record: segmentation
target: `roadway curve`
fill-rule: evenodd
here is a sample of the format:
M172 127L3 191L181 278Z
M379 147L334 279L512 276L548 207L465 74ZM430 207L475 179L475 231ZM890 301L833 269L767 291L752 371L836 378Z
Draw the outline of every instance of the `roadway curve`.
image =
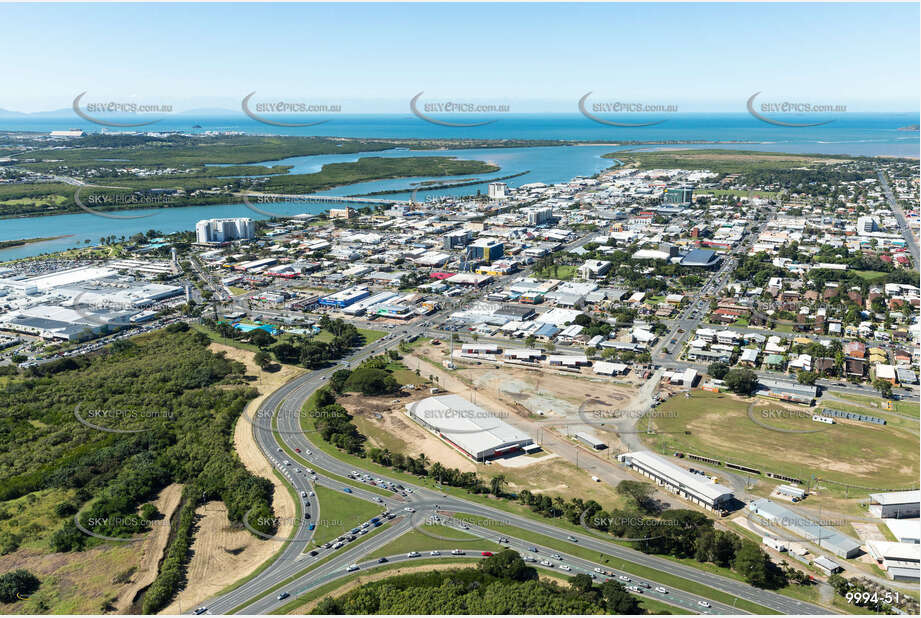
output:
M263 401L258 418L265 419L277 410L277 434L266 422L254 424L255 437L262 451L270 461L277 459L282 443L289 449L299 448L310 465L332 474L344 477L354 470L364 472L357 466L346 463L319 450L302 431L300 425L301 410L309 396L323 384L330 373L339 367L304 374L283 386ZM754 587L744 583L582 534L572 533L579 546L597 551L610 559L644 566L701 584L772 609L783 614L834 614L828 609ZM306 527L302 522L275 562L244 585L218 598L205 603L211 613L225 613L245 603L244 613L266 613L279 608L287 601L277 600L275 591L266 595L265 591L308 567L311 559L303 553L310 542L301 529ZM418 509L433 508L437 503L439 510L477 515L554 538L562 538L564 531L552 525L463 499L448 496L388 475L367 471L377 477L413 489L407 500ZM347 550L325 564L287 585L297 596L318 585L318 580L329 581L360 557L386 544L411 528L410 518L403 516L383 532ZM399 341L398 337L377 340L348 359L354 363L379 353ZM289 478L297 491L309 491L310 481L305 475L289 474ZM703 597L673 589L669 601L675 603L679 598L690 603ZM712 608L703 613L741 613L738 609L711 601ZM567 560L575 564L611 567L569 556ZM405 335L421 334L423 327L414 325L402 330ZM385 501L393 508L399 508L398 495ZM517 547L534 545L515 538L512 544ZM342 484L330 479L330 484L342 488Z

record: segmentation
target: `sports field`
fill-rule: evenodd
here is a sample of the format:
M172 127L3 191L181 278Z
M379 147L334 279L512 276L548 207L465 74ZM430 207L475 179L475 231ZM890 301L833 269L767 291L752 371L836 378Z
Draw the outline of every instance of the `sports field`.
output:
M690 398L676 397L657 408L653 423L659 434L643 438L656 452L683 451L805 479L815 476L842 483L877 488L897 488L917 486L919 463L916 434L895 426L880 426L849 421L826 425L811 420L814 409L789 406L760 399L745 401L729 395L697 391Z

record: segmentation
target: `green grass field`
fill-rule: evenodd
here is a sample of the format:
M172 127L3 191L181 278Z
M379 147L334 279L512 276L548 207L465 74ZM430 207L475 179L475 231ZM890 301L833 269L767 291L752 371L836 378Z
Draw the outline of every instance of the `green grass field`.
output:
M882 398L839 393L835 393L835 397L852 401L866 407L874 408L884 415L889 411L881 408ZM893 401L893 411L903 415L918 418L921 411L921 405L916 401ZM827 407L835 407L832 402ZM870 413L869 409L862 412Z
M805 479L815 476L842 483L885 488L907 487L916 484L920 470L916 436L895 426L879 426L853 422L843 422L823 427L811 420L812 410L804 407L790 413L787 408L759 399L753 405L751 418L748 413L749 403L721 394L695 391L689 399L678 397L662 404L654 421L655 428L662 433L644 438L655 451L665 453L683 451ZM780 409L780 417L771 416Z
M314 545L321 545L360 525L385 510L382 506L351 496L345 492L320 486L315 486L316 495L314 499L319 501L320 509L319 520L312 522L316 524L313 540Z
M496 552L504 549L500 545L450 528L439 527L432 532L445 539L436 538L415 530L406 533L384 546L362 558L362 560L372 560L387 556L406 554L412 551L427 552L434 550L449 551L456 548L471 554L487 551ZM427 530L434 527L426 526Z

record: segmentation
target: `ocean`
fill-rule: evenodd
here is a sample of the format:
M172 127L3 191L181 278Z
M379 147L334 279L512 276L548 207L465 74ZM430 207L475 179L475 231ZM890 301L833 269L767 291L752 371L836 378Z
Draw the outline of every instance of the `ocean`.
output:
M246 133L378 138L407 138L538 139L578 141L678 141L707 140L733 143L682 145L598 145L410 151L402 148L379 152L298 157L263 163L293 165L291 173L312 173L328 163L354 161L360 157L453 156L490 162L502 168L494 173L473 176L479 183L456 188L422 190L420 182L470 181L471 177L424 177L391 179L353 184L321 192L327 195L353 195L384 191L397 191L382 198L407 200L417 188L416 201L443 195L464 195L484 192L491 179L528 172L506 181L510 186L539 182L550 184L597 173L617 163L601 155L627 149L692 148L728 148L777 152L919 157L919 133L899 128L918 123L918 114L842 114L825 126L802 128L781 127L761 122L746 114L669 114L665 122L656 126L629 128L600 125L580 115L499 115L492 124L470 128L447 127L431 124L409 114L332 117L326 124L300 128L271 127L248 118L247 116L173 117L144 128L153 131L233 131ZM132 210L130 214L151 214L141 219L110 220L85 213L0 221L0 240L68 235L61 239L0 250L0 261L29 257L92 243L107 235L126 236L153 229L166 233L194 229L196 221L206 218L244 216L265 218L239 202L229 204L168 209ZM73 127L92 132L102 131L99 125L74 117L31 116L22 118L0 118L0 131L48 131ZM323 212L330 204L273 204L270 210L281 215ZM473 122L477 118L463 118L464 122Z

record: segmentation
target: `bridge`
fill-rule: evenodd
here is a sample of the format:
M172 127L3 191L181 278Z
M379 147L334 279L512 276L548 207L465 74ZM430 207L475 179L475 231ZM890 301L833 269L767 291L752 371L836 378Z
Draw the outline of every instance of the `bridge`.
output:
M403 200L384 199L378 198L366 197L329 196L313 194L290 194L250 193L248 197L256 197L261 199L268 198L304 202L321 203L371 205L403 205L410 206L414 202Z

